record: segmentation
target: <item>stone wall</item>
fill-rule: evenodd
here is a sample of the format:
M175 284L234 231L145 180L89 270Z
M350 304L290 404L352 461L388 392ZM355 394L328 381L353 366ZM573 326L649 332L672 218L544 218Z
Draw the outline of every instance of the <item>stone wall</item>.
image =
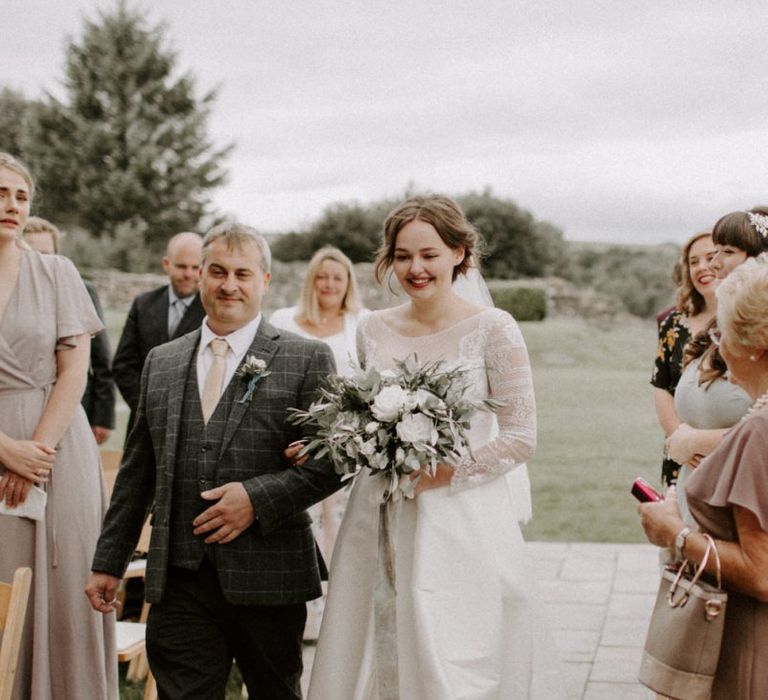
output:
M167 283L166 275L146 273L142 274L122 272L115 270L82 269L83 275L95 284L102 304L106 308L110 308L127 312L133 299L139 294ZM283 263L275 260L272 267L272 280L267 300L267 309L272 310L297 303L300 294L306 263L302 262ZM373 265L369 263L360 263L355 266L364 305L371 309L383 308L397 304L403 298L402 291L399 297L380 287L373 280Z
M546 278L509 281L489 281L489 286L526 286L546 289L548 301L548 316L577 316L601 322L609 322L618 317L626 315L626 311L618 299L599 294L590 288L579 288L562 278ZM103 307L127 312L133 298L138 294L166 283L165 275L125 273L114 270L83 270L84 276L93 281L97 288ZM273 276L267 300L267 311L298 303L306 262L283 263L275 260L272 271ZM397 294L377 285L373 279L373 265L369 263L360 263L355 266L365 308L374 309L384 308L402 303L406 297L401 290ZM393 289L398 287L397 282L392 282Z

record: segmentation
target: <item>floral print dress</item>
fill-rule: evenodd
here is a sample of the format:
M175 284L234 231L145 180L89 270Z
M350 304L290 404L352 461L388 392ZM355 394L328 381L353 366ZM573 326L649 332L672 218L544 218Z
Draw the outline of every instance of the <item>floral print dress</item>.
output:
M673 397L683 371L684 349L691 337L687 315L679 311L674 311L662 321L659 330L659 337L657 354L655 359L651 382L654 387L668 391ZM662 462L662 482L665 487L677 482L680 466L677 462L665 457Z

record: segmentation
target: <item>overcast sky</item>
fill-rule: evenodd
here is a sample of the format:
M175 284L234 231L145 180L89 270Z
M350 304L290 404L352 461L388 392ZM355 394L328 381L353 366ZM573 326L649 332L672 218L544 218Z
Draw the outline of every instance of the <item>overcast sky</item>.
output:
M196 76L199 92L220 86L209 127L218 146L234 140L227 184L215 193L215 204L232 216L268 232L304 227L333 202L397 197L408 187L458 194L487 187L561 228L568 239L652 243L683 240L729 211L768 201L768 3L671 0L647 2L569 0L433 2L414 0L215 0L159 0L140 4L151 22L166 21L168 46L176 50L180 67ZM3 82L33 98L45 90L61 95L63 52L69 37L80 37L84 18L114 4L100 0L26 0L7 13L0 50Z

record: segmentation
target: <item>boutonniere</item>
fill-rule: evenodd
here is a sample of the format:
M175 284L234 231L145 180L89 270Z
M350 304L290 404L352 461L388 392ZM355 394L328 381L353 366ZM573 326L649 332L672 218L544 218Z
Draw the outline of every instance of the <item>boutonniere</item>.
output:
M246 391L242 398L237 401L242 404L248 403L251 399L256 386L262 378L267 376L272 373L266 370L266 362L250 353L246 358L243 364L236 371L235 376L248 382Z

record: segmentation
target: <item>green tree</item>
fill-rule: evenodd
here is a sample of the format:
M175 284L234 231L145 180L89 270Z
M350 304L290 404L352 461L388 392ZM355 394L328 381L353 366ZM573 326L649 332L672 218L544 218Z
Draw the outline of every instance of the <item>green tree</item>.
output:
M332 245L339 248L348 255L353 262L364 262L371 261L381 241L382 224L388 212L395 206L395 201L385 200L369 205L362 205L358 203L332 205L325 209L320 218L306 232L285 234L273 244L273 253L277 259L285 261L306 260L318 249L325 245Z
M0 89L0 151L9 153L21 159L28 149L29 133L28 125L34 108L34 103L25 99L21 93L6 87Z
M519 208L513 201L494 196L489 189L480 194L472 193L458 198L469 220L480 232L485 240L487 248L483 267L487 277L506 279L541 276L558 272L566 257L565 252L566 248L561 231L550 224L536 220L531 213Z
M154 252L161 251L168 237L179 231L199 228L201 220L210 214L210 192L225 180L221 162L232 146L215 150L205 130L216 92L196 98L194 81L189 74L177 75L175 54L163 44L164 26L149 26L142 16L121 2L113 11L100 13L96 21L87 21L81 38L70 43L65 58L66 101L60 103L52 98L38 110L34 147L28 156L45 196L40 203L41 214L63 223L78 225L95 237L119 238L122 246L146 246ZM126 224L137 231L134 241L125 236Z

